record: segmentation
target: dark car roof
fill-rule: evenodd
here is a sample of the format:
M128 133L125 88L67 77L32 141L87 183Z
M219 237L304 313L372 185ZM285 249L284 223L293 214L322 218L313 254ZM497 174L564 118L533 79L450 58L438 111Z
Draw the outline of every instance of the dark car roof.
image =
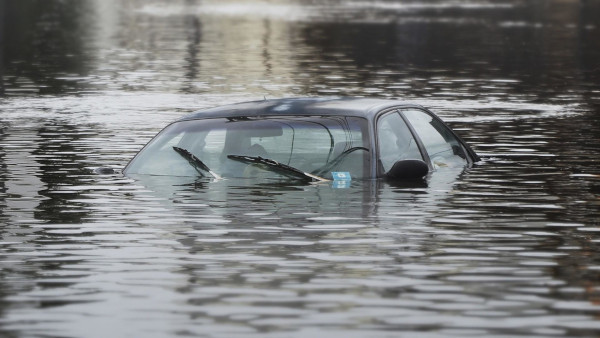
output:
M399 101L373 98L335 97L337 98L294 98L274 99L239 103L204 109L195 112L180 119L180 120L189 120L209 118L234 117L286 116L336 115L355 116L371 118L378 112L384 109L395 107L420 107L420 106Z

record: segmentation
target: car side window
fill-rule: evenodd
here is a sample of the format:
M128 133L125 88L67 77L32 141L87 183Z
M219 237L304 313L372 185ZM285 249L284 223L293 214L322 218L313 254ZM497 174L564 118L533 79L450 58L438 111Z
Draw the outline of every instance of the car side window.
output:
M446 126L441 122L425 112L417 109L407 109L402 112L416 132L423 143L428 154L433 164L434 168L463 166L467 163L467 159L464 149L458 140Z
M424 160L420 152L417 144L410 130L402 118L397 112L393 112L378 119L377 124L377 138L379 150L379 160L384 171L389 171L396 161L407 159L417 159Z

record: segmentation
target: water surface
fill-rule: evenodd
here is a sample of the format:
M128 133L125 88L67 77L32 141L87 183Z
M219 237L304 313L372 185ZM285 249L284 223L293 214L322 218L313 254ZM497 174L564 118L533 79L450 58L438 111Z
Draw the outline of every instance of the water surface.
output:
M430 1L408 2L376 1L272 2L127 0L123 1L4 1L0 1L2 43L0 126L0 335L9 337L204 336L284 337L329 336L346 337L597 336L600 331L600 264L598 247L600 227L600 112L600 5L593 1ZM461 172L435 173L425 185L398 185L377 181L354 181L350 187L242 180L212 181L93 174L97 167L121 168L162 127L188 112L211 106L254 99L321 95L346 95L397 98L429 107L451 124L484 159L479 165Z

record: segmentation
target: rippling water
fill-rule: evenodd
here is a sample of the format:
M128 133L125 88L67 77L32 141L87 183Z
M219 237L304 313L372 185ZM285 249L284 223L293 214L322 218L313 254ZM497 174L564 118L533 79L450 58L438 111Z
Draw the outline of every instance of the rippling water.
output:
M0 1L2 44L0 122L0 335L8 337L207 336L281 337L334 336L338 337L597 336L600 332L600 169L600 4L592 1L447 1L425 2L361 1L110 1L26 1ZM434 174L424 186L394 185L378 181L353 182L350 188L240 180L206 181L94 174L95 167L121 168L166 123L199 108L252 99L317 95L351 95L399 98L430 107L452 125L484 159L478 165L463 172Z

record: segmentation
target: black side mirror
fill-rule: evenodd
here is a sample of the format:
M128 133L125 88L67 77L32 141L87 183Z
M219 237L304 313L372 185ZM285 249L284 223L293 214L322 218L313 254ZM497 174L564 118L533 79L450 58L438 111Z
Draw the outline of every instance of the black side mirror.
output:
M424 161L415 159L410 159L406 160L402 160L395 162L391 169L385 174L387 178L398 180L412 180L421 179L428 174L429 170L428 165Z

